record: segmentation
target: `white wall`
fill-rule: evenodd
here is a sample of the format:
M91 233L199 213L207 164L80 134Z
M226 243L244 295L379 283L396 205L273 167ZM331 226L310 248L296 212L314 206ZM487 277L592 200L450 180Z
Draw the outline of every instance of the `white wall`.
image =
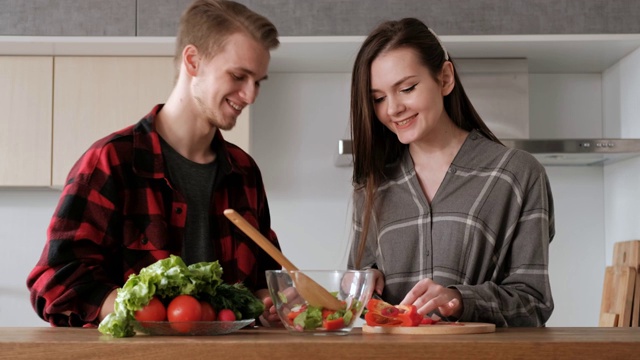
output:
M547 167L555 203L556 235L550 247L550 280L555 303L554 312L547 326L597 326L598 322L604 273L604 184L602 167ZM531 74L529 79L530 89L530 138L602 138L602 74Z
M603 167L547 167L547 172L549 177L554 198L555 212L556 234L550 246L550 263L549 270L552 292L555 304L554 311L547 326L597 326L599 317L602 289L604 278L604 233L603 210L604 205L603 184Z
M45 243L46 235L46 230L57 203L60 192L52 190L22 189L0 189L0 241L2 252L0 256L0 285L0 326L48 326L48 324L39 318L31 306L26 285L27 276L39 258Z
M606 259L608 266L612 263L614 243L623 241L640 240L640 158L634 158L604 167L605 207ZM624 58L618 63L603 73L603 106L606 135L611 137L634 138L640 138L640 82L640 48Z
M296 73L273 73L262 87L260 96L253 106L251 130L253 155L262 170L272 215L272 224L281 242L282 250L297 267L309 269L324 269L345 268L350 225L351 168L339 168L334 166L338 140L350 137L348 130L349 93L350 75L344 73L318 74Z

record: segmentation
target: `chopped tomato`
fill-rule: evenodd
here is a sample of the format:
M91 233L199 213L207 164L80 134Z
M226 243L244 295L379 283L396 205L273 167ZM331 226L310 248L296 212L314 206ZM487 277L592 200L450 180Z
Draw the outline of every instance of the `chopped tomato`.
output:
M329 320L327 319L323 320L323 325L324 329L329 330L337 330L343 328L345 325L344 319L341 317L333 320Z

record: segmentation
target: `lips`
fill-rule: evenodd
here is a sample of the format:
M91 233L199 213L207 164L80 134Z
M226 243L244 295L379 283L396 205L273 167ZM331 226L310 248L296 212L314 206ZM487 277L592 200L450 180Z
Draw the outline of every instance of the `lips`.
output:
M238 104L228 99L226 99L227 103L234 109L239 112L241 112L244 107L244 106Z
M414 121L417 117L417 114L412 115L412 116L399 121L394 121L393 124L395 125L396 129L402 129L410 126Z

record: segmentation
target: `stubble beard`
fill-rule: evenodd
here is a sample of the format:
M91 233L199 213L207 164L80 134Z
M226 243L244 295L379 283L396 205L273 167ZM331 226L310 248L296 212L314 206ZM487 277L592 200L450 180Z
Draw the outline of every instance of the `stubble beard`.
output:
M195 97L195 100L202 113L205 117L210 125L221 130L227 131L233 129L236 123L237 117L233 117L230 121L224 123L224 117L221 111L216 111L208 108L204 101L199 97Z

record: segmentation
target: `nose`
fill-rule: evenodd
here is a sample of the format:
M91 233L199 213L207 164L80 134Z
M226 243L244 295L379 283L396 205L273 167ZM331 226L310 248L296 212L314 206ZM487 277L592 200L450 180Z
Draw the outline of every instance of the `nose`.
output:
M397 98L392 96L388 96L387 103L387 114L390 116L395 116L401 114L406 108L402 102L398 99Z
M258 94L258 88L256 84L252 82L247 82L243 87L240 93L240 94L244 100L247 104L253 104Z

